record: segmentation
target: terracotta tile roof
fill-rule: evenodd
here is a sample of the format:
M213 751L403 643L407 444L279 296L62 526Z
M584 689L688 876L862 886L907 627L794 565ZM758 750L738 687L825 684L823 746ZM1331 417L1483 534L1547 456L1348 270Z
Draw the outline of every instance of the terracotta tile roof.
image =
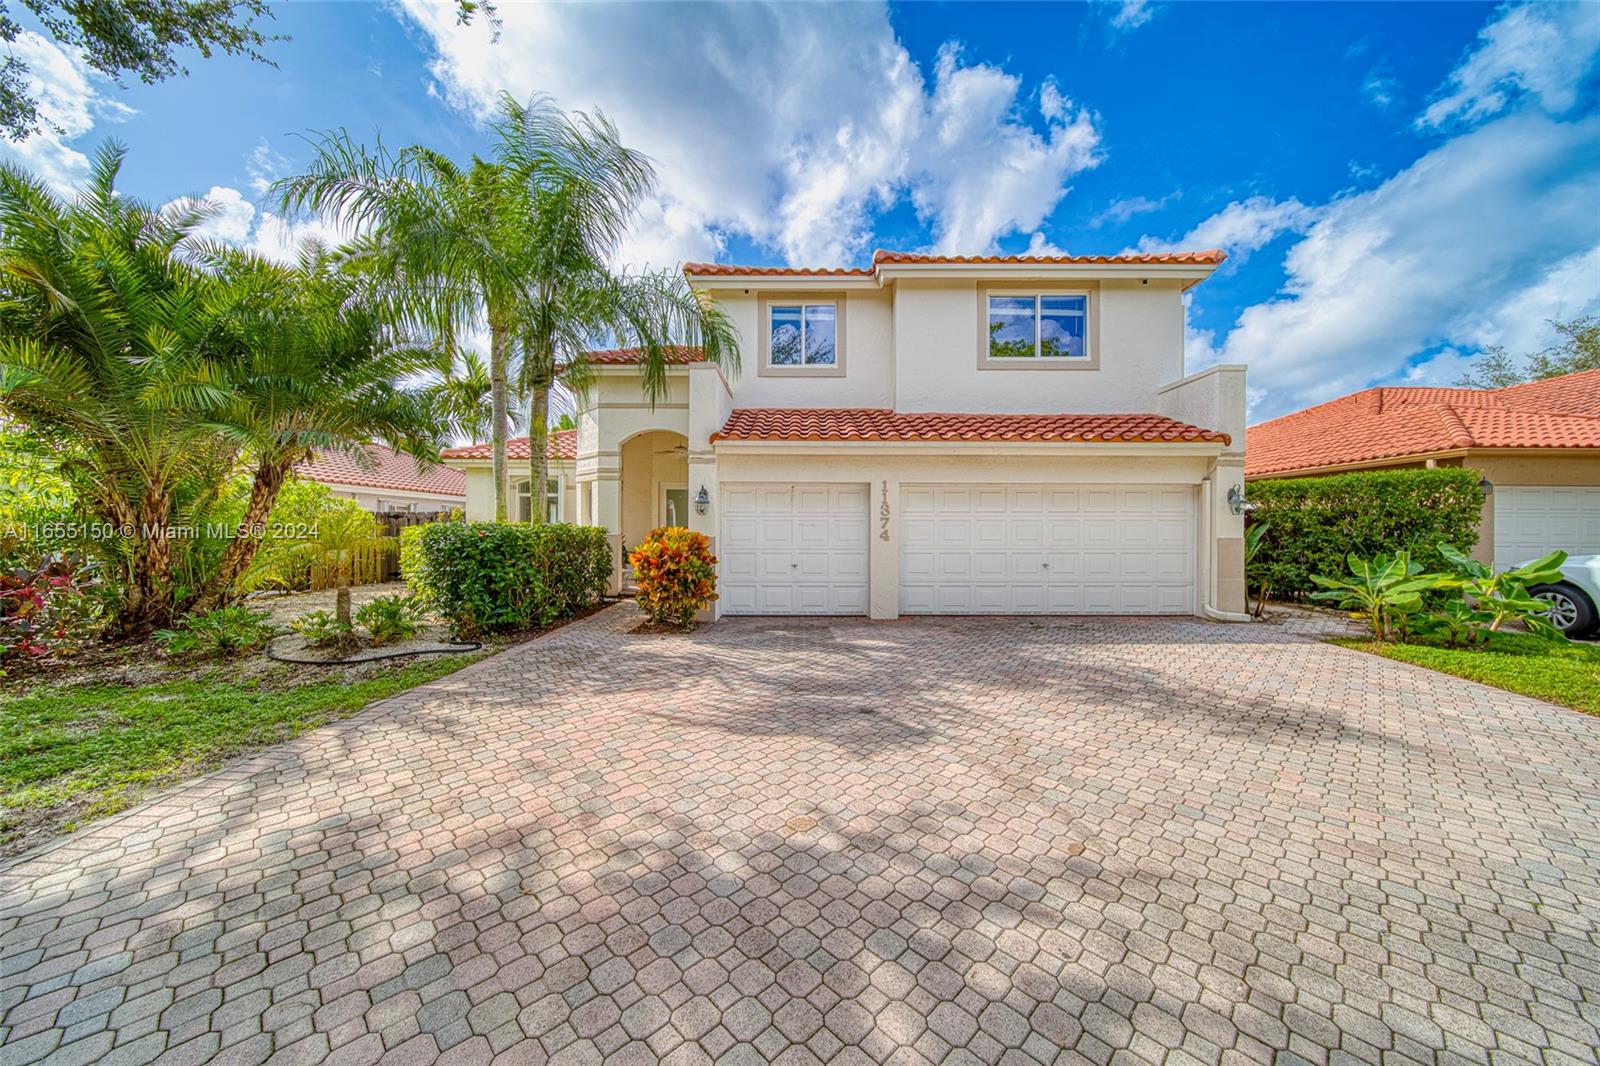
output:
M596 350L585 353L589 362L605 365L630 365L640 363L645 349L638 347ZM663 353L666 362L670 364L686 364L704 362L703 350L697 346L672 346L665 349Z
M439 465L421 466L415 458L397 453L383 445L370 444L359 455L331 452L321 454L296 466L294 472L299 478L331 484L440 494L465 498L465 475L462 471Z
M874 273L871 268L818 268L762 266L744 266L728 264L686 262L682 264L682 273L699 276L820 276L869 277Z
M571 460L576 459L577 429L551 431L547 437L546 455L550 460ZM441 452L441 457L448 459L492 459L492 443L476 443L471 445L447 449ZM517 437L507 440L507 459L527 461L530 457L529 438Z
M901 413L886 409L824 409L748 408L734 410L721 430L711 436L712 440L862 441L932 441L1135 442L1230 442L1227 434L1203 429L1154 414L1072 414L1032 415L936 413Z
M1227 258L1224 250L1212 250L1159 253L1135 253L1116 255L1079 255L1039 256L1021 255L949 256L880 250L875 251L871 268L821 268L756 266L687 262L682 265L683 273L696 276L812 276L868 277L875 275L880 266L906 264L1002 265L1025 264L1054 265L1218 265Z
M1246 473L1251 477L1366 463L1469 448L1600 448L1600 369L1499 389L1377 387L1362 391L1251 427L1247 430Z
M874 255L873 264L998 264L1181 265L1218 265L1226 259L1226 253L1218 248L1200 251L1186 251L1162 253L1133 253L1114 255L1071 255L1049 256L1017 255L967 256L947 256L878 250Z

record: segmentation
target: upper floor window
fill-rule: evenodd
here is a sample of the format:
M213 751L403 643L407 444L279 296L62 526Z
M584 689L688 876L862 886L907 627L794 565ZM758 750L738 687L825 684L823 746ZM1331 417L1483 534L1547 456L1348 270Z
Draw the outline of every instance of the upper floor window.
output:
M1086 294L1040 293L1036 294L989 294L988 299L988 335L987 358L994 359L1088 359L1088 298Z
M769 365L776 367L820 366L832 367L838 364L838 313L836 303L775 303L769 304L770 328Z

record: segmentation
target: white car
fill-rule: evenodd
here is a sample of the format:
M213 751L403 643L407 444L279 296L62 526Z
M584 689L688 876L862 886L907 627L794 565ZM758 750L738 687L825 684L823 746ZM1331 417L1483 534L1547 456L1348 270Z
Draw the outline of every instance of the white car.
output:
M1548 617L1552 624L1570 637L1579 639L1591 636L1600 630L1600 555L1570 556L1560 568L1563 580L1558 583L1530 586L1529 591L1538 598L1552 604Z

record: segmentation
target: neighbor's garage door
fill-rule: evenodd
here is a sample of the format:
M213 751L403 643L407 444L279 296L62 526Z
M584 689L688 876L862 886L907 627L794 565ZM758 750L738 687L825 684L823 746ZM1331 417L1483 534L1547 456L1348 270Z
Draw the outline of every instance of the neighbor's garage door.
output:
M1495 486L1492 497L1494 508L1494 558L1497 566L1507 568L1559 549L1573 555L1600 553L1600 487Z
M867 607L868 567L868 503L865 485L781 484L726 484L722 491L722 535L718 547L721 606L728 614L865 614Z
M903 540L900 553L900 609L902 613L966 614L1095 613L1163 614L1193 612L1194 564L1194 493L1188 486L1043 486L975 487L953 486L908 486L903 489Z

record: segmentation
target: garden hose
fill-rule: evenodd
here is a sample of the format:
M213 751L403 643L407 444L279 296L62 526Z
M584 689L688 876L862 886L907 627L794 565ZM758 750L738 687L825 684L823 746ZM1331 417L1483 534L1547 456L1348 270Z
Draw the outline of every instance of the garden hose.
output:
M464 653L483 649L482 641L459 641L452 639L445 642L447 646L443 647L404 651L394 651L352 658L322 659L287 656L274 653L273 644L282 637L276 637L266 645L265 654L270 660L295 665L353 665L411 656Z

